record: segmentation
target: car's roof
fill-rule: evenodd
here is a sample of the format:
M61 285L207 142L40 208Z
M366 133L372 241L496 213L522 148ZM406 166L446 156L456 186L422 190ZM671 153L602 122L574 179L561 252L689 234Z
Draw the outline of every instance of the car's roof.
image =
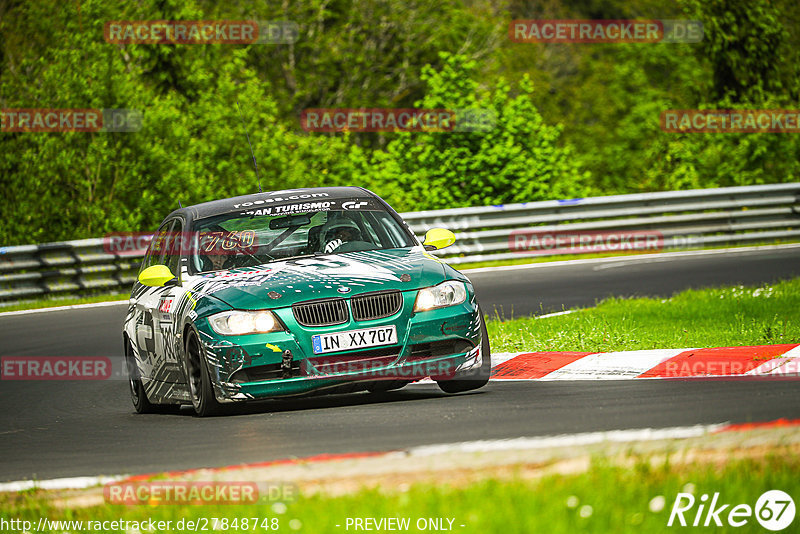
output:
M367 197L378 198L375 194L363 188L349 186L347 187L336 187L302 188L258 193L211 201L178 209L172 212L167 218L179 215L190 220L201 219L242 210L244 208L254 206L290 204L300 202L307 202Z

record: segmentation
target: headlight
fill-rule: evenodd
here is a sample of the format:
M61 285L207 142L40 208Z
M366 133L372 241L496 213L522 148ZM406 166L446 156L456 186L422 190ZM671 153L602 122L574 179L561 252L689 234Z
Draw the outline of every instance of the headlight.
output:
M209 322L214 331L222 335L240 335L260 333L265 333L282 330L280 323L272 312L266 310L254 311L244 311L235 310L219 313L209 317Z
M436 286L421 289L418 293L414 307L415 312L428 310L460 304L466 300L467 292L464 283L457 281L446 281Z

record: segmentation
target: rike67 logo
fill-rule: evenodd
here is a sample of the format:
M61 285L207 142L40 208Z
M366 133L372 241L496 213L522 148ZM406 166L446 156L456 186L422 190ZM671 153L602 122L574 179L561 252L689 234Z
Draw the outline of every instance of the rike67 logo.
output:
M748 504L738 504L734 505L722 502L719 492L715 492L709 501L709 494L702 494L698 500L692 493L679 493L676 498L670 514L667 526L722 527L726 524L735 527L741 527L749 523L754 517L762 527L771 531L782 531L792 524L796 513L795 504L791 496L780 490L768 490L760 496L753 507Z

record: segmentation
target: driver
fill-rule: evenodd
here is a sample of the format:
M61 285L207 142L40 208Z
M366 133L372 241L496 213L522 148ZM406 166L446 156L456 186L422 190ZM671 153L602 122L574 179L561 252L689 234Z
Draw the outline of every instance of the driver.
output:
M361 240L361 231L355 222L348 218L341 218L330 224L325 233L325 243L324 252L328 253L332 253L346 243Z
M225 269L226 261L234 258L234 256L229 253L225 253L219 250L213 250L205 254L204 259L205 259L204 264L211 267L209 268L203 269L207 271L215 271Z

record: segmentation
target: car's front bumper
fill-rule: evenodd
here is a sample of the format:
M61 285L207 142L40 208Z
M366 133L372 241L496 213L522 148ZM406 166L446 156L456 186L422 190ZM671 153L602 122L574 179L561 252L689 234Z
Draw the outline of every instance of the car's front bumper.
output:
M290 326L287 331L253 335L224 337L213 333L204 320L197 323L203 342L217 401L226 402L308 394L351 384L389 380L412 381L424 378L445 379L460 371L480 364L481 333L479 312L473 297L462 304L418 313L400 312L394 316L377 320L346 323L330 327L305 328L295 323L290 308L274 310L284 323ZM311 347L311 336L319 333L338 332L393 324L397 328L398 343L394 345L316 355ZM405 294L404 310L412 309L416 291Z

